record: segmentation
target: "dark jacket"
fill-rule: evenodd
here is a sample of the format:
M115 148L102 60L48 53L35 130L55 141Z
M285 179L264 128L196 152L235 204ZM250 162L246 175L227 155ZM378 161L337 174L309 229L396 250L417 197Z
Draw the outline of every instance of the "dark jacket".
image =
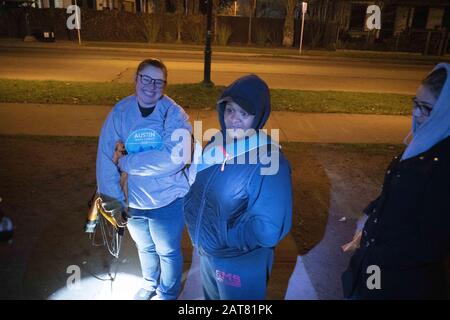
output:
M261 163L259 156L257 162L253 164L237 164L237 158L233 159L234 163L226 164L223 171L220 164L212 166L198 173L195 181L185 199L185 219L193 245L198 248L200 254L221 257L229 257L238 256L260 247L273 247L290 231L292 215L292 197L291 172L289 163L278 148L269 157L279 157L279 171L273 175L261 175L260 169L265 166ZM247 109L254 108L255 112L254 129L261 129L269 117L270 109L270 100L269 91L264 82L255 76L249 76L240 79L225 90L222 98L229 98L241 105L245 103ZM224 130L223 111L226 103L219 102L218 107L219 120ZM245 154L241 156L248 158L250 154Z
M386 172L381 195L363 211L369 216L364 228L360 247L354 254L347 269L342 276L345 298L355 297L362 299L447 299L446 260L449 256L450 248L450 137L436 144L429 150L414 157L401 161L400 156L393 159ZM368 272L368 268L371 264L380 267L381 289L368 289L367 281L374 271Z

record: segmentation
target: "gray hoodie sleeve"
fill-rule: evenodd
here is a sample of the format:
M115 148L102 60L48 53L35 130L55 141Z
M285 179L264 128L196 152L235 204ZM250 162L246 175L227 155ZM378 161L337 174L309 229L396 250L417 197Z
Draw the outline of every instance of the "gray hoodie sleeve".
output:
M178 141L172 141L172 135L176 129L183 134L183 143L191 143L191 136L192 128L187 115L179 106L172 105L168 109L165 118L164 131L162 136L163 142L163 146L161 150L152 150L128 155L119 159L119 166L121 170L131 175L147 176L160 178L172 175L180 171L185 166L185 162L178 158L174 158L173 153L178 155L182 144ZM190 146L186 149L190 150Z
M114 153L115 145L117 141L121 140L115 127L119 127L118 120L119 122L119 115L115 109L112 110L108 116L102 128L99 139L96 164L96 171L98 191L101 196L119 200L124 204L125 196L120 186L120 173L118 167L114 164L112 160Z

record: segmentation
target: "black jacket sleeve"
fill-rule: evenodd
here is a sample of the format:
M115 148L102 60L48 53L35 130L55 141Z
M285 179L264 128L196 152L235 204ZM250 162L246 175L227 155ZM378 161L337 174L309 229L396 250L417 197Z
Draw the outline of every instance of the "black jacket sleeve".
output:
M423 204L420 215L417 219L417 232L414 236L400 237L394 242L390 242L373 248L373 253L379 262L380 260L385 266L406 267L437 263L442 263L450 253L450 163L441 165L439 171L433 172L433 176L425 190Z

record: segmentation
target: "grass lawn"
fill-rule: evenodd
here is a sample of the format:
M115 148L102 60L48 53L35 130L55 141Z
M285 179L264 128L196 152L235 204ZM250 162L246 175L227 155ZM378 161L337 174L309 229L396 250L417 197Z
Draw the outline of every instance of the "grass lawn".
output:
M335 113L383 114L396 115L410 115L411 101L412 96L399 94L326 91L310 91L279 89L271 89L272 103L272 109L276 111ZM100 105L112 105L124 97L133 93L133 85L129 83L46 81L0 79L0 102L30 103L69 104ZM213 108L224 87L220 86L208 88L198 84L176 84L167 86L167 94L185 108Z

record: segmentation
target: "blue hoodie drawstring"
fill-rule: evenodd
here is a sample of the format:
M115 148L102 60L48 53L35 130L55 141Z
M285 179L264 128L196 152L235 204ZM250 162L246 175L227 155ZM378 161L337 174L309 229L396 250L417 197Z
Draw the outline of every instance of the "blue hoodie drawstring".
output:
M229 156L229 154L225 152L225 157L221 167L221 172L225 171L224 170L225 165L227 160L228 160Z

